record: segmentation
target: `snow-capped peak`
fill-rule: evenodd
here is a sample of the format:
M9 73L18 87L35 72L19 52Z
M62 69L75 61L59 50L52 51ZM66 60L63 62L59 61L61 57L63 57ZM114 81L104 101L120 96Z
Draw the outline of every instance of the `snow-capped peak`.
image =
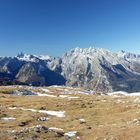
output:
M77 58L78 58L78 61L83 61L83 59L87 60L90 59L92 61L104 61L105 59L109 62L115 65L116 64L118 63L117 59L118 61L118 57L116 58L115 56L114 58L114 53L112 53L109 51L105 49L101 48L90 47L88 48L80 48L76 47L78 48L73 49L70 51L64 54L63 57L64 59L68 57L72 58L71 59L73 58L73 60Z
M51 60L51 57L47 55L39 55L38 58L42 60L47 60L45 61Z
M90 57L97 56L108 55L110 52L108 50L101 48L90 47L88 48L82 48L76 47L78 48L73 49L70 51L64 54L64 56L75 56L75 57L80 55L81 56L82 56L87 57L85 56Z
M91 53L89 54L94 53L98 53L96 52L101 53L105 53L110 52L108 50L101 48L90 47L88 48L81 48L77 47L77 48L71 50L71 52L78 53L88 54Z
M41 60L48 61L52 59L50 56L46 55L42 55L36 56L38 55L32 55L21 53L19 54L15 57L19 60L32 62L36 62L37 60Z
M19 54L15 57L19 60L32 62L36 62L36 61L38 58L36 56L22 53Z
M140 61L140 55L139 54L129 53L131 52L126 52L122 50L123 51L119 51L117 54L119 58L120 57L126 59L130 61Z

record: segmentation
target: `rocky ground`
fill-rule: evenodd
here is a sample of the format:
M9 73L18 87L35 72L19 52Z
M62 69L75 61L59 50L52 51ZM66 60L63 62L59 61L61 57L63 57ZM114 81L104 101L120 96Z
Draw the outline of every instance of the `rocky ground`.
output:
M96 95L91 92L80 89L78 89L67 87L60 87L56 86L48 87L42 87L34 88L36 87L18 86L9 86L5 87L0 87L0 140L44 140L42 139L51 140L64 140L68 139L77 140L140 140L140 97L138 96L110 95L112 96L102 95Z

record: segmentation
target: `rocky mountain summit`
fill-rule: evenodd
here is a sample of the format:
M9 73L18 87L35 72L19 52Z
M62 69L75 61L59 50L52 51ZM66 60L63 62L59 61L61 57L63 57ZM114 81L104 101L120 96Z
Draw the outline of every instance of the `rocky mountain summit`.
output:
M122 51L118 53L113 53L107 50L98 48L87 48L83 49L79 48L76 48L65 54L61 57L51 62L51 64L50 68L54 71L63 75L66 80L66 85L82 87L90 89L94 89L95 91L102 92L109 92L118 90L122 90L130 92L137 91L139 91L140 74L140 59L139 55L137 55L129 53Z
M107 50L100 48L88 48L76 48L71 50L60 57L56 58L51 57L47 55L45 56L28 55L22 53L15 57L0 57L0 79L7 78L11 80L11 81L15 80L21 83L21 84L25 84L39 86L48 85L46 86L53 85L65 85L69 86L80 87L96 91L97 92L104 92L104 93L121 90L129 92L135 92L140 91L140 55L124 52L126 51L121 51L117 53L113 53Z

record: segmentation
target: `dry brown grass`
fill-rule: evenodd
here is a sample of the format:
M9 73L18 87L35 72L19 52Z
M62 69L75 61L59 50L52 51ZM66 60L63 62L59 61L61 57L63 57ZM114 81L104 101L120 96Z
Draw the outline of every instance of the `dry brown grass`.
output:
M70 95L73 96L78 96L81 98L75 99L67 99L46 97L30 96L14 96L7 94L2 94L12 90L18 89L10 87L9 88L1 87L0 90L2 92L0 95L0 117L14 117L18 119L11 121L4 121L0 120L0 140L13 140L15 136L7 131L16 130L18 131L24 128L31 127L38 124L43 125L49 127L54 127L61 128L65 130L65 132L70 131L77 131L78 133L76 137L70 139L77 139L77 136L82 140L140 140L140 130L138 125L131 123L134 119L140 118L140 105L133 102L135 97L111 97L107 96L87 95ZM8 110L9 107L18 107L38 109L38 110L42 108L47 110L66 111L64 118L61 118L49 116L51 118L48 122L43 122L36 120L40 117L47 116L49 115L34 112L19 110L21 109L13 110ZM67 139L63 137L57 137L53 132L43 133L39 133L31 132L28 134L24 134L17 139L21 139L36 139L43 139L56 140ZM64 90L62 89L56 89L52 89L55 95ZM18 125L22 122L27 122L27 125L22 127ZM80 123L79 119L84 118L86 121L86 123Z

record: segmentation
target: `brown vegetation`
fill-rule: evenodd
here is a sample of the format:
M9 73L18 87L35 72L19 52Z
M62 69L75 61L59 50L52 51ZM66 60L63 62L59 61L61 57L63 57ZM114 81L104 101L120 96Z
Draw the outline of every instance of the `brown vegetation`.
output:
M65 132L72 131L77 131L76 136L70 139L78 140L76 139L85 140L140 140L140 134L139 123L135 124L132 120L140 118L140 105L134 102L136 97L126 97L122 96L122 97L91 95L83 95L79 94L75 95L75 94L70 96L77 96L81 97L77 99L55 98L50 97L28 96L14 96L9 94L5 94L5 93L19 88L15 87L8 87L10 88L1 87L0 89L2 93L0 95L0 118L5 117L13 117L17 120L11 120L7 121L3 120L0 120L0 140L15 140L13 139L35 140L33 139L41 140L45 139L50 140L63 140L68 139L62 135ZM65 111L65 117L61 118L56 117L41 113L21 110L20 109L10 110L9 107L12 107L41 110L40 109L60 111ZM37 125L40 125L48 127L52 127L63 128L64 132L48 131L47 133L43 131L39 132L32 131L28 132L24 132L18 133L25 128L30 128ZM62 94L63 88L59 89L60 88L49 88L50 91L54 91L51 94L57 95ZM51 119L47 121L38 121L38 117L48 117ZM79 119L85 119L85 123L80 123ZM33 90L39 90L39 88ZM15 130L15 132L11 131Z

